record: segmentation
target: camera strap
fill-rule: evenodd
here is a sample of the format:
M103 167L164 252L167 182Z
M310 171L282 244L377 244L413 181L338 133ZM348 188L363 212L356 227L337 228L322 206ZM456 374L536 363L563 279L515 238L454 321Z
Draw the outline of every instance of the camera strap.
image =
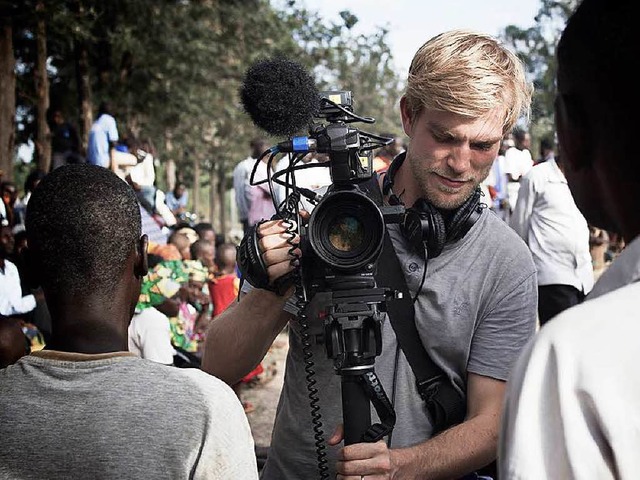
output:
M401 292L403 296L387 301L387 315L396 335L397 341L413 371L418 392L424 402L432 421L434 435L454 425L462 422L466 414L466 403L464 399L441 368L434 363L422 344L415 322L415 310L411 294L405 279L399 259L387 230L384 237L383 251L378 260L375 278L378 285L392 288ZM377 176L360 186L378 205L382 205L383 199Z
M390 286L402 292L402 297L387 301L387 315L394 330L399 345L412 369L416 379L416 385L418 392L425 403L426 408L431 417L433 425L433 435L463 421L466 414L466 402L460 393L455 389L450 380L439 366L435 364L425 349L420 338L415 322L415 310L410 292L399 261L388 232L385 232L383 251L378 264L376 279L379 284L385 286Z

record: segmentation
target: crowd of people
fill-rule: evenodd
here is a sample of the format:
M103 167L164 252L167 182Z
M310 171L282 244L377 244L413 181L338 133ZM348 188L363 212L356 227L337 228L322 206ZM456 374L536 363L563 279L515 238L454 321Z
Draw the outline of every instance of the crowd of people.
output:
M542 139L539 159L534 162L528 132L517 123L530 111L532 89L521 61L494 37L466 30L447 31L428 40L415 54L399 109L406 143L397 135L375 158L380 197L389 205L403 205L421 221L421 232L390 223L383 255L396 257L407 283L416 335L438 374L422 385L390 309L380 327L381 350L374 356L377 381L395 411L395 428L381 437L345 442L341 380L326 357L325 321L335 301L331 295L314 295L302 311L296 308L296 284L281 281L300 264L301 251L287 221L273 217L280 195L258 183L288 164L271 167L264 159L266 143L252 141L250 156L234 170L234 188L251 262L236 264L237 245L228 243L206 222L194 226L180 218L188 203L184 184L177 183L164 204L175 221L164 241L145 234L145 213L158 216L145 173L130 170L142 164L152 149L129 145L120 160L111 118L102 118L92 135L103 143L93 160L67 163L30 179L18 209L15 186L4 189L0 254L0 478L29 478L35 471L41 478L259 478L254 446L238 386L261 370L261 362L276 336L288 329L289 342L284 381L262 480L311 478L368 479L632 479L639 471L635 353L640 332L637 320L639 219L635 197L639 183L628 126L619 122L636 96L626 66L637 51L630 2L583 1L568 22L558 46L557 151L553 140ZM464 404L462 417L436 417L434 403L449 409L452 391ZM309 176L307 188L322 188L331 179Z

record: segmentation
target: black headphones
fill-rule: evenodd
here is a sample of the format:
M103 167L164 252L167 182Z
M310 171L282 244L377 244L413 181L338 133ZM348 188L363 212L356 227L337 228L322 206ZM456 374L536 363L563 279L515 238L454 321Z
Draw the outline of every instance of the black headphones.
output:
M445 245L462 239L480 217L484 204L480 203L481 191L478 187L465 203L456 210L451 219L447 222L440 211L424 198L419 198L412 207L406 209L404 219L400 226L403 234L417 252L422 252L426 249L427 259L435 258L441 253ZM383 180L383 194L389 197L389 203L393 205L402 204L401 198L392 191L394 175L407 157L405 151L394 158Z

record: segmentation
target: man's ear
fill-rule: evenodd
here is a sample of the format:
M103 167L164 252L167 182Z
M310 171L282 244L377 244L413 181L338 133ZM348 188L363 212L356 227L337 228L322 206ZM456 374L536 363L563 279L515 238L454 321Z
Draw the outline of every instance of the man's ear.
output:
M141 278L148 274L148 269L148 253L147 253L149 240L147 235L143 234L139 240L138 251L136 259L135 269L134 271L135 275Z
M401 118L404 132L410 139L412 136L412 128L413 114L407 103L406 95L401 97L400 104Z
M593 162L593 143L593 139L588 115L583 106L582 100L577 95L558 94L555 104L555 118L560 148L561 162L574 171L579 171L585 168L590 168Z
M36 254L27 247L25 247L20 251L20 256L25 267L25 280L28 287L33 290L37 289L41 287L42 279L40 275L40 267L36 259Z

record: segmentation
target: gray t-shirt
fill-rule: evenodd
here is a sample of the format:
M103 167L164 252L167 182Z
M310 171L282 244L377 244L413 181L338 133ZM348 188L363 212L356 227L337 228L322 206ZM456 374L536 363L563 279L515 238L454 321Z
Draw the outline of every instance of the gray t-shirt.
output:
M431 357L446 373L461 392L466 392L467 371L501 380L507 379L513 363L535 331L537 296L535 268L529 250L517 234L492 212L485 208L480 218L462 240L446 246L441 255L429 261L425 281L416 304L416 323L420 337ZM319 477L313 425L311 421L311 402L308 392L299 321L290 321L290 348L286 364L284 385L278 407L269 457L261 476L263 480L310 479ZM393 402L397 418L390 445L397 448L418 444L430 438L432 431L430 419L416 390L414 375L401 350L396 354L398 348L392 325L385 319L382 326L382 353L375 361L375 369L389 398ZM340 376L334 373L332 360L328 359L324 345L314 342L311 348L324 437L328 438L342 419ZM397 225L390 225L389 230L410 290L415 293L423 277L424 260L412 251ZM309 332L312 339L323 332L322 321L314 319L324 296L319 294L314 297L310 311ZM330 474L329 478L334 478L337 447L327 448L327 464Z
M197 369L181 369L163 365L122 352L99 355L87 355L42 351L24 357L15 364L0 370L0 479L168 479L257 479L258 473L250 428L238 398L229 387L220 380Z

